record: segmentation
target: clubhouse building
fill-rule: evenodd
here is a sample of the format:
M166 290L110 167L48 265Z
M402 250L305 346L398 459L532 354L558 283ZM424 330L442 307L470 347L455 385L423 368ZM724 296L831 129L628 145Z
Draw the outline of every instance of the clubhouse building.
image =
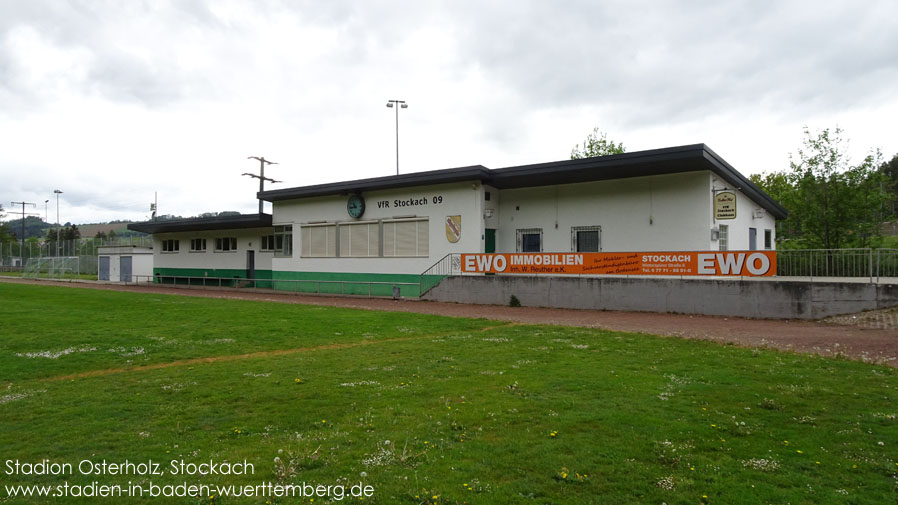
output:
M294 282L295 290L305 290L298 281L320 282L417 283L420 275L452 253L541 253L770 250L775 247L775 221L787 215L781 206L704 144L699 144L592 158L492 169L481 165L260 192L257 197L273 204L272 214L256 214L214 218L135 223L129 229L153 234L154 274L160 277L238 278Z

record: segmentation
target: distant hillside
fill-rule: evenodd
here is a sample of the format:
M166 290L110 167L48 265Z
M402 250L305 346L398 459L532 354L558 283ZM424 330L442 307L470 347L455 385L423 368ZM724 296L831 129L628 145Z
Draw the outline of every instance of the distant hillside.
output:
M84 224L77 225L81 231L81 236L85 238L91 238L96 236L98 232L102 232L108 235L110 231L114 231L116 235L122 235L128 232L127 226L131 222L118 222L114 223Z

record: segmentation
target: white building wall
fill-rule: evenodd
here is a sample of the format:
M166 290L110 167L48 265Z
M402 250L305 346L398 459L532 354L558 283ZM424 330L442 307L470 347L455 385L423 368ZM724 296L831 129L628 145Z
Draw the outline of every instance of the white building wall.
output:
M544 187L502 190L499 208L497 252L516 252L517 229L541 228L543 232L543 251L559 252L572 250L571 227L582 226L601 226L601 246L603 252L634 251L699 250L710 246L710 229L708 218L710 212L708 171L641 177Z
M605 252L642 251L717 250L720 244L712 239L711 230L722 223L729 226L729 250L748 248L748 227L757 227L758 249L764 249L764 230L774 230L774 218L757 204L730 186L737 195L737 218L727 222L714 220L712 188L721 189L725 184L708 170L684 173L542 187L501 190L475 182L426 186L363 193L367 208L359 221L349 217L346 206L349 195L326 196L274 202L273 225L293 225L293 257L273 257L271 264L272 271L392 274L420 274L449 253L483 252L486 228L496 229L496 252L517 252L517 230L539 228L543 233L543 250L547 252L572 251L571 227L601 226L601 250ZM410 217L428 217L429 253L427 257L302 257L302 224L342 224ZM446 237L446 218L460 214L462 222L461 239L451 244ZM429 203L397 207L396 200L405 201L413 198ZM184 255L189 242L182 242L180 255ZM490 193L490 201L485 200L486 191Z
M764 250L764 230L771 230L771 250L775 249L775 218L762 207L753 201L736 188L712 174L711 183L714 190L727 190L736 193L736 219L715 220L713 212L713 194L710 200L712 208L711 219L711 227L718 229L720 225L728 225L728 250L749 250L749 228L755 228L757 232L757 250ZM719 243L715 240L711 245L710 250L719 250Z
M153 275L153 249L144 247L116 246L106 246L98 248L98 257L109 257L109 282L119 282L121 273L121 257L132 257L132 279L136 276L140 276L145 277ZM137 280L147 280L145 279L134 279Z
M273 228L254 228L250 229L168 233L153 234L154 249L153 258L155 268L180 268L209 270L226 269L247 270L247 250L255 250L255 270L270 270L274 253L270 251L260 251L262 235L273 235ZM215 239L220 237L237 237L237 247L235 251L215 252ZM190 240L205 237L207 247L205 252L190 252ZM162 240L175 239L180 240L179 251L175 252L162 252Z
M363 193L366 204L364 215L358 220L350 218L346 210L348 195L329 196L274 202L273 213L274 226L293 224L293 256L289 258L275 257L271 264L274 271L388 273L420 274L449 253L477 252L482 250L483 230L482 206L483 188L478 181L461 183L426 186ZM301 225L313 223L352 223L360 221L387 220L411 216L428 217L429 253L427 257L344 257L302 258ZM461 234L458 242L450 243L446 236L446 218L455 215L461 216ZM396 201L406 201L412 198L427 201L427 205L396 206Z

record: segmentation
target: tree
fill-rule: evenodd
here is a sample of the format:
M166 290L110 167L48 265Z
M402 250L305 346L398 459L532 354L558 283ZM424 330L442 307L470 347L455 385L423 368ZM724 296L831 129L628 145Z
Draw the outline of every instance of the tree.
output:
M891 160L882 164L879 169L885 180L884 184L889 197L887 206L889 215L893 216L898 214L898 154L895 154Z
M584 141L582 151L579 144L575 145L571 152L571 159L579 159L625 153L626 149L622 143L615 143L607 139L606 133L601 132L597 126L587 137Z
M14 238L13 234L9 231L8 223L4 222L0 222L0 242L12 241ZM4 219L6 216L4 209L2 205L0 205L0 220Z
M795 239L800 247L833 249L854 246L868 246L880 233L879 225L886 212L885 178L881 169L881 154L877 151L867 155L860 164L851 165L847 153L847 141L842 138L842 130L837 127L833 130L825 129L815 136L805 127L803 145L794 156L790 154L790 169L783 172L753 176L752 180L785 206L789 213L788 218L777 223L777 234L782 239Z

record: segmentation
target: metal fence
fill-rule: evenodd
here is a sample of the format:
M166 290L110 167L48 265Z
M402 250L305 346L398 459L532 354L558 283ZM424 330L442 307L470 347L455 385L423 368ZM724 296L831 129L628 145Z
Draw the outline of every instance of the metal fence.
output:
M108 246L135 246L152 247L152 237L118 237L113 239L87 238L61 241L57 243L52 241L42 241L31 239L25 241L24 246L20 241L0 242L0 268L8 270L23 270L31 258L65 257L81 257L79 274L97 274L97 256L99 247ZM86 258L93 258L92 261Z
M868 278L873 279L898 277L898 249L889 249L885 248L875 249L866 248L862 249L824 249L802 250L777 250L777 276L784 277L803 277Z

